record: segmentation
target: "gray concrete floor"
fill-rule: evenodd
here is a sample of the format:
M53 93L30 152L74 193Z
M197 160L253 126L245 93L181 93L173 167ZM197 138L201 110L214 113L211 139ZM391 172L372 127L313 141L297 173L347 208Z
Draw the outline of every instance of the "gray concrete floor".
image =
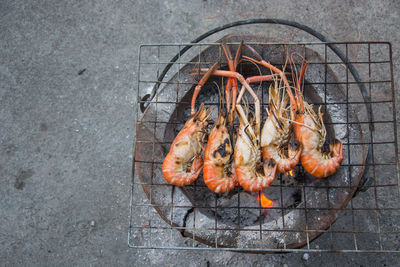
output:
M308 261L302 260L303 254L257 255L226 252L190 252L129 249L127 245L132 149L134 138L134 118L137 48L140 43L188 42L208 30L226 23L251 17L270 17L294 20L309 26L337 41L364 40L382 40L392 42L396 86L399 80L398 68L400 43L398 28L400 24L400 1L349 1L342 3L335 1L234 1L109 1L19 1L4 1L0 2L0 50L0 154L0 265L182 265L201 266L233 265L278 266L286 264L290 266L305 265L399 265L399 257L394 254L310 254Z

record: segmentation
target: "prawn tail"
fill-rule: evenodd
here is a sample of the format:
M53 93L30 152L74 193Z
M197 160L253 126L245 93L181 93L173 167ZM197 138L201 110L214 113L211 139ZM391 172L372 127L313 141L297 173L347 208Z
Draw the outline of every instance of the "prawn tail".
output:
M339 165L340 165L343 159L343 144L339 141L335 142L337 143L331 144L330 145L330 151L332 151L333 157L333 159L334 157Z
M288 148L288 158L282 160L282 162L277 162L278 166L278 172L283 173L287 172L291 170L299 163L301 154L302 154L303 148L301 144L296 140L293 138L289 141Z
M330 157L327 157L323 154L326 152L322 152L315 150L309 151L301 155L301 161L304 169L312 175L318 178L325 178L335 173L339 168L341 163L343 159L343 147L341 141L334 144L330 144L330 151L329 153Z
M162 169L163 175L167 182L173 185L178 186L183 186L188 185L192 183L197 179L201 172L203 165L203 160L201 156L197 156L193 161L190 170L186 172L183 167L183 163L177 160L170 152L165 159L163 163Z
M283 173L287 172L291 170L297 165L300 160L300 158L302 151L302 145L297 141L293 139L289 142L288 147L288 155L286 156L281 155L281 154L276 151L271 151L271 148L267 147L262 147L263 160L273 159L277 166L277 172L279 173Z
M205 183L209 189L216 193L224 193L228 192L234 188L237 184L237 180L234 174L225 172L223 166L217 166L211 162L205 162L203 169L203 177Z
M271 185L275 178L277 166L272 159L271 162L266 164L270 166L264 166L264 173L263 175L259 173L254 171L254 169L250 170L245 167L239 167L235 168L236 173L239 184L248 192L256 192L261 191Z
M264 180L266 184L266 187L270 186L275 179L276 173L278 169L278 165L276 161L274 159L270 158L266 158L263 160Z

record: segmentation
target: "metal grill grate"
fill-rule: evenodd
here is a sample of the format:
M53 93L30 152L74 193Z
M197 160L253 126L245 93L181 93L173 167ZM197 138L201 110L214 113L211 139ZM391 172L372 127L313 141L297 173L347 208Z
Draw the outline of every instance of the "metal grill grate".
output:
M201 177L193 184L183 189L172 186L163 179L161 171L162 162L174 137L170 134L182 129L181 113L185 113L189 107L188 97L196 84L194 78L188 74L187 70L200 66L208 67L219 58L224 61L219 43L197 44L159 44L139 46L137 102L141 107L137 109L136 140L133 161L132 190L130 204L130 222L128 243L131 248L180 249L212 249L257 252L283 252L296 251L399 252L398 237L400 230L400 213L398 152L391 44L386 42L288 43L251 43L261 49L272 49L291 46L300 49L322 79L310 77L306 82L309 87L319 91L319 101L312 101L316 105L323 105L324 113L331 115L326 124L344 144L344 159L337 178L316 181L304 176L301 166L296 167L296 178L280 175L271 186L271 190L275 190L275 202L280 204L264 210L254 196L254 204L248 200L249 194L237 188L230 196L204 195L205 204L194 200L190 195L203 194L205 186ZM301 194L301 204L284 206L285 193L294 188ZM259 95L263 107L268 106L268 82L260 86ZM191 46L190 53L179 56L175 63L169 60L187 45ZM235 218L232 224L223 223L225 209L234 214ZM250 225L244 225L245 217L257 213L259 217ZM332 45L344 52L347 62L332 51ZM204 98L207 106L218 107L218 101ZM162 81L158 80L161 70L171 67ZM288 226L291 213L295 214L295 227ZM265 222L274 214L275 223ZM335 203L334 197L341 194L345 195ZM233 47L238 44L235 40L229 44ZM279 66L285 62L270 62ZM329 95L331 91L341 89L333 95ZM339 119L333 114L339 109ZM316 200L315 196L326 199L324 201ZM286 181L296 179L296 184ZM315 58L308 55L315 52ZM240 68L247 66L244 61ZM268 197L268 188L264 192Z

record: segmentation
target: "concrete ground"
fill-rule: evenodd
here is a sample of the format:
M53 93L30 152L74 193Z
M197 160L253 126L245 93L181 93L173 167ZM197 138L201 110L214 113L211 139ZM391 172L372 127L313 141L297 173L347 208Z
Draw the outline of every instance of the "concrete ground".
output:
M226 23L248 18L268 17L293 20L309 26L337 41L364 40L379 40L392 42L396 86L399 80L400 36L397 29L400 24L400 1L343 1L260 1L110 1L2 1L0 3L0 123L0 265L156 265L203 266L235 265L276 266L320 265L391 266L400 264L398 254L309 254L297 253L277 255L259 255L225 252L209 252L138 250L128 248L127 241L132 153L134 138L134 119L137 49L140 43L188 42L210 29Z

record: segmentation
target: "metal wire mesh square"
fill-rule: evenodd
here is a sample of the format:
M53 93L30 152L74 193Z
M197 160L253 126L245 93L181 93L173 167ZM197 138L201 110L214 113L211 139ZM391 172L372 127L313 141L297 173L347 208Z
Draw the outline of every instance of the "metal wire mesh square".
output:
M208 67L216 60L224 61L219 43L199 44L152 44L139 46L137 98L136 134L130 206L130 223L127 243L133 248L176 249L211 249L256 252L279 252L302 251L312 252L331 251L364 252L400 252L396 239L400 231L400 211L398 151L391 45L386 42L299 43L290 44L255 42L255 46L263 48L267 47L296 46L308 51L314 51L319 57L309 57L310 66L317 66L320 75L307 85L320 89L319 99L314 105L322 105L325 114L338 109L345 115L341 118L333 117L325 123L334 129L344 146L344 159L337 175L346 178L335 182L328 178L322 181L312 181L305 177L292 184L286 175L280 175L269 189L278 203L269 209L263 208L257 199L257 194L250 195L238 188L228 195L204 194L204 202L196 202L189 196L204 193L205 185L200 180L186 187L185 191L169 184L162 177L161 164L175 135L166 132L167 127L179 131L184 124L179 119L178 107L189 107L188 96L197 82L184 70L199 67ZM268 85L261 85L259 92L262 107L268 107ZM336 198L345 191L349 196L341 205L337 205ZM332 51L332 46L339 48L345 56L345 61ZM192 51L184 56L179 54L185 46L190 46ZM205 104L215 108L219 102L205 99ZM356 157L365 150L367 154L362 162ZM211 58L204 52L210 48L216 50ZM342 90L334 99L331 93L338 88ZM169 66L169 70L161 80L159 75ZM293 198L291 205L286 204L288 194ZM298 165L296 176L305 171ZM360 74L355 78L351 65ZM177 52L177 61L169 61ZM270 62L279 66L284 62ZM237 41L228 45L237 46ZM328 225L318 221L329 221ZM302 223L293 222L294 218ZM261 117L267 117L264 111ZM275 220L267 221L272 216ZM224 221L229 217L230 223ZM362 139L357 133L362 133Z

